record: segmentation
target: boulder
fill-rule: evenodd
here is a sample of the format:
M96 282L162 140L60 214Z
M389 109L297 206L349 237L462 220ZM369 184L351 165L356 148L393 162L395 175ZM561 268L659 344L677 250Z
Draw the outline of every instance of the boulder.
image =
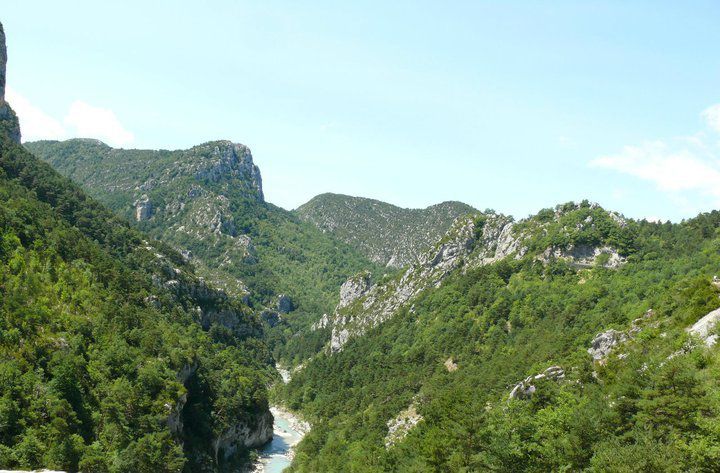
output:
M610 353L614 346L627 340L628 338L626 333L611 329L606 331L602 332L595 336L591 343L591 347L587 351L592 356L595 361L603 361Z

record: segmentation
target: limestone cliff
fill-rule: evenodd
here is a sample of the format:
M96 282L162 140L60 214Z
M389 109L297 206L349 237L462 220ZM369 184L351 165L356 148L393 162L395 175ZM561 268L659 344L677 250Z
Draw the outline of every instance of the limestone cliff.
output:
M363 334L391 317L404 307L412 311L411 303L422 291L440 286L445 278L456 271L467 271L479 266L492 264L506 258L527 258L545 265L557 262L566 263L578 271L599 264L613 270L624 264L625 258L608 242L613 240L615 230L622 227L624 221L620 216L604 210L595 204L585 203L579 204L569 203L517 222L510 217L492 212L476 214L457 218L448 232L428 251L420 256L417 263L406 270L398 277L390 281L360 290L357 278L348 281L342 288L353 297L342 297L332 317L324 316L314 328L332 327L330 352L340 351L350 338Z
M21 139L20 128L16 114L10 106L5 100L7 52L4 30L0 22L0 132L5 132L14 141L19 143Z
M256 309L276 310L276 302L282 302L279 312L290 312L299 308L307 313L320 314L333 311L339 284L349 276L364 269L374 269L372 264L347 245L322 232L312 225L301 221L292 213L265 201L260 171L249 148L244 145L224 140L208 142L188 149L168 150L116 149L92 139L73 139L65 141L41 141L25 143L25 147L66 176L79 183L94 197L150 235L182 251L184 255L211 284L224 290L230 295L248 299L253 292Z

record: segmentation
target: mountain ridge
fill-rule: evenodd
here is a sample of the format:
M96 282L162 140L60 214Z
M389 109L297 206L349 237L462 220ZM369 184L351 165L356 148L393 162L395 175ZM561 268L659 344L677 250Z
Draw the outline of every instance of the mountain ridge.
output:
M115 149L95 140L76 139L63 141L44 141L25 143L25 147L50 164L62 174L80 183L87 192L142 230L180 250L208 281L234 295L243 298L271 322L276 357L283 358L289 349L281 348L287 339L291 344L304 344L309 351L301 350L304 357L323 344L328 334L308 332L304 330L336 305L338 288L351 275L361 270L378 268L350 246L301 220L294 214L264 201L261 175L249 149L243 145L222 140L212 141L183 150L136 150ZM281 314L276 305L280 296L291 302L290 314ZM305 343L302 337L293 336L299 332L312 336L314 341Z
M325 350L303 364L279 395L291 408L300 410L314 425L298 449L292 472L333 471L345 468L360 471L636 471L639 464L648 471L710 471L720 458L707 445L717 445L720 412L714 400L720 387L714 374L720 365L716 344L718 329L718 233L720 212L711 212L679 224L661 224L632 220L585 201L562 204L517 222L498 214L483 214L462 218L417 264L387 280L370 284L363 273L343 285L341 304L321 324L333 334Z
M322 230L335 236L360 251L372 261L390 268L399 268L416 262L419 255L430 247L447 230L454 219L461 215L477 212L473 207L458 201L447 201L419 209L402 208L379 200L324 192L294 210L301 219L312 223Z

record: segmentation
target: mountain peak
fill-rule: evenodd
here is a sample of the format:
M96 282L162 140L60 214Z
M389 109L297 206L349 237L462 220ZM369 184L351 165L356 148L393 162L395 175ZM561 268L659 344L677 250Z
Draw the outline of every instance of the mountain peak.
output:
M477 212L473 207L459 202L448 201L421 209L413 209L403 208L374 199L330 193L325 193L315 197L298 208L296 212L301 219L311 223L354 247L373 262L389 267L398 268L417 262L417 258L445 233L457 217Z
M260 201L264 200L260 170L254 163L251 151L247 146L227 140L217 140L208 142L195 146L186 152L187 156L200 157L202 162L195 173L196 178L209 180L215 182L227 177L240 177L250 182Z

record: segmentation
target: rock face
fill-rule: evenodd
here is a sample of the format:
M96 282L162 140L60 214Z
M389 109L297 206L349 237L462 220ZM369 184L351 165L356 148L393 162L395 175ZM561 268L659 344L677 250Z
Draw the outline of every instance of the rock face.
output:
M616 269L623 265L626 261L615 249L608 246L599 247L590 245L579 245L563 248L550 248L544 252L541 257L546 263L553 259L563 259L568 261L574 266L580 268L589 268L594 266L599 259L604 257L606 260L602 265L610 269Z
M365 294L371 288L371 274L368 272L363 272L348 279L340 288L340 298L338 308L342 308L347 306Z
M180 439L182 436L184 426L182 418L182 411L187 401L188 394L183 392L177 400L174 406L170 404L165 404L165 406L170 412L167 420L168 428L175 438ZM187 364L183 368L176 376L177 380L184 385L186 384L190 377L194 375L197 369L197 365L191 365Z
M406 269L402 275L388 282L369 287L367 281L349 280L343 288L340 302L331 318L324 316L314 328L332 327L330 352L340 351L350 338L361 335L396 314L403 307L409 307L412 301L424 290L440 286L445 278L454 271L466 271L507 258L528 258L546 264L558 259L563 259L576 269L587 269L599 263L612 270L626 261L616 250L602 240L627 225L619 215L604 211L597 204L579 203L568 203L516 223L512 218L491 211L457 218L447 233L433 247L418 258L417 263ZM563 246L546 247L551 241L569 241ZM595 244L573 244L573 241L595 241Z
M696 322L694 325L687 329L689 333L702 339L706 346L710 347L716 344L718 339L718 335L714 333L716 326L720 320L720 308L709 313Z
M20 144L21 136L19 122L14 111L5 100L7 52L5 35L2 24L0 22L0 132L4 132L14 141Z
M530 376L516 384L511 391L509 395L509 399L529 399L537 390L535 383L540 380L547 379L555 381L559 381L565 378L565 372L560 366L551 366L541 373L533 376Z
M219 436L213 440L213 447L215 452L216 462L221 463L231 457L237 452L239 448L256 448L263 445L272 439L273 435L273 424L274 420L270 411L265 411L258 415L250 421L240 421L225 431Z
M613 329L612 329L602 332L595 336L591 343L591 347L587 351L592 356L595 361L601 361L607 358L607 357L615 346L627 340L628 338L627 334Z
M458 267L465 257L471 253L475 227L474 218L466 217L457 220L446 237L431 250L421 257L418 265L408 268L400 279L388 284L365 289L362 282L354 281L345 284L347 297L343 306L338 306L332 320L331 351L336 352L341 350L351 336L357 336L388 319L402 306L418 295L423 289L439 285L452 270ZM354 300L353 296L361 293L363 298L360 313L346 314L343 310Z
M218 182L222 179L226 179L230 177L249 179L257 194L259 200L264 200L260 170L253 162L252 155L249 148L241 144L228 142L220 142L211 144L212 150L208 158L203 160L198 166L195 172L196 179L201 180L208 180L214 182Z
M4 29L0 22L0 100L4 100L5 95L6 81L6 73L7 55L6 40L5 36Z
M526 252L519 239L512 234L512 218L500 215L492 215L479 219L477 214L458 218L443 238L430 250L419 257L417 264L407 269L400 278L385 284L367 287L369 280L360 281L356 279L347 282L345 290L347 297L338 306L333 317L323 325L332 325L330 348L334 352L339 351L351 337L359 335L388 319L402 307L408 304L424 290L433 287L438 287L449 274L464 265L470 267L487 264L512 255L519 257ZM361 308L357 308L353 313L348 313L351 303L358 299L362 300Z
M142 221L147 220L151 217L153 208L151 203L147 195L143 195L140 199L135 202L135 217L137 221Z
M387 422L388 432L384 441L386 449L392 447L404 439L412 428L416 426L424 418L416 411L416 404L412 403L408 408L402 411L394 418Z

